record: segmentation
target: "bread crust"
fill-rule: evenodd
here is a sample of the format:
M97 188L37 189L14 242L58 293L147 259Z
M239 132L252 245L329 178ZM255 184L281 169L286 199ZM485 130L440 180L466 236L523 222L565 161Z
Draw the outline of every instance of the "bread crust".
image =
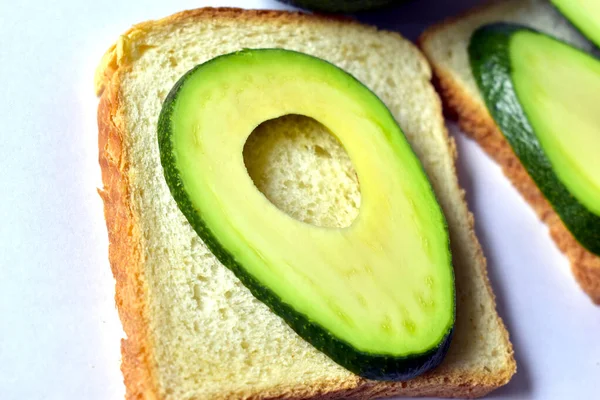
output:
M148 340L147 305L145 301L145 287L142 269L140 235L130 200L127 157L123 139L123 133L114 118L117 114L119 82L116 76L107 82L99 103L98 112L99 144L99 161L102 173L103 189L98 191L104 203L104 213L107 226L109 242L109 259L112 271L116 281L116 293L115 300L127 339L122 339L121 345L122 359L121 368L127 390L127 397L131 399L155 399L156 388L152 374L151 359L151 347Z
M123 35L119 41L109 49L102 59L95 76L96 93L101 96L98 113L100 163L104 189L99 191L103 200L109 238L109 258L116 281L116 302L124 329L128 337L122 341L122 365L127 399L156 399L169 397L160 388L157 378L152 343L149 332L148 313L139 227L131 201L129 187L127 151L124 142L126 132L124 122L119 114L120 76L130 68L132 61L123 47L137 36L158 26L175 24L186 20L221 19L251 20L257 23L295 21L332 23L331 17L267 10L246 10L230 8L205 8L182 12L157 21L149 21L136 25ZM453 370L444 366L407 382L378 382L357 378L347 381L324 382L316 387L276 387L268 391L254 392L227 392L218 397L225 399L237 398L256 399L367 399L392 396L427 396L469 398L480 397L507 383L515 372L516 367L508 334L500 317L496 314L508 351L508 367L501 373L494 375ZM470 231L472 239L477 246L477 256L487 291L494 297L485 266L486 262L474 232L474 223L472 215L468 213ZM445 133L448 146L453 158L453 170L457 154L453 140ZM359 23L341 18L339 23ZM436 106L441 111L441 103L438 98Z
M501 167L504 173L525 199L533 208L544 223L548 226L551 236L560 250L568 257L573 274L581 287L594 303L600 305L600 257L586 250L572 235L527 172L498 127L485 106L479 105L461 86L453 77L452 73L442 65L435 62L433 58L429 58L435 78L435 82L444 104L446 115L457 121L460 128L480 145ZM428 30L419 38L419 42L427 57L427 52L424 45L430 38L437 34L442 34L443 28L461 19L457 17L446 21ZM468 15L478 11L473 9Z

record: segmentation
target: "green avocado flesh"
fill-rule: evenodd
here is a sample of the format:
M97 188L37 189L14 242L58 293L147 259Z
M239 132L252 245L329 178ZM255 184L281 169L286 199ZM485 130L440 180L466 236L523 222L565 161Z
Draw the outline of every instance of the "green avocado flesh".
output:
M551 0L555 7L564 15L585 35L598 46L600 46L600 1L596 0Z
M469 50L473 72L489 110L518 157L536 183L568 228L582 245L595 254L600 254L600 61L585 53L551 37L518 25L494 24L481 28L472 36Z
M273 49L242 51L219 57L196 67L181 78L166 99L159 119L158 136L162 163L169 188L181 211L214 254L262 301L287 322L299 335L347 369L372 379L408 379L439 364L448 346L454 321L454 279L445 220L421 165L391 114L377 97L353 77L325 61L297 52ZM328 128L342 144L353 162L361 185L361 203L359 214L350 227L338 229L319 227L298 221L274 206L254 185L245 167L243 156L244 144L254 129L263 122L290 114L299 114L315 119Z

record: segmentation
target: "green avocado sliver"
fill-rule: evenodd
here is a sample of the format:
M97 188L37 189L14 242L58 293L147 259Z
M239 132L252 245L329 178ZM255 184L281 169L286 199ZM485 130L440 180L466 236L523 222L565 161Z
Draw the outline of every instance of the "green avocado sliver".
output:
M551 0L555 7L578 29L598 47L600 47L600 2L597 0Z
M472 36L468 49L472 72L489 111L502 133L529 174L569 230L580 244L592 253L600 255L600 217L579 201L557 174L539 139L540 132L536 132L517 94L513 75L514 67L511 58L511 40L518 34L523 33L548 37L543 34L524 26L504 23L498 23L480 27ZM557 46L570 46L560 41L554 39Z

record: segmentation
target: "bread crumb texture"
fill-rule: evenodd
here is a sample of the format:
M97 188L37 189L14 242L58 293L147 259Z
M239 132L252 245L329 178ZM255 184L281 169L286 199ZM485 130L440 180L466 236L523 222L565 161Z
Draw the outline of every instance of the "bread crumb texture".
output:
M129 399L280 398L368 398L398 395L415 396L478 397L507 382L516 370L507 331L497 314L481 251L473 232L473 219L466 207L454 170L455 148L445 129L439 100L430 83L431 71L416 47L398 35L355 23L293 13L228 9L199 9L134 26L105 54L96 76L97 92L102 94L99 111L100 159L103 172L105 211L109 233L111 264L117 280L117 303L127 337L123 344L123 370ZM304 52L325 59L351 73L377 94L391 110L423 164L446 215L450 231L457 287L457 318L454 338L445 362L434 371L407 382L377 382L364 380L345 370L306 343L243 286L232 273L215 259L181 214L164 180L156 138L157 121L163 100L179 77L191 68L214 57L244 48L265 48L278 47ZM256 185L274 204L296 218L321 226L348 226L357 215L361 193L351 162L340 144L319 124L305 117L289 116L260 126L245 145L244 161Z
M523 24L563 40L586 51L592 50L593 46L578 33L548 2L540 0L510 0L491 5L433 27L424 33L420 40L421 47L433 66L442 98L450 116L457 118L461 129L476 140L488 154L500 164L505 174L529 204L534 208L538 215L548 226L553 240L570 261L573 274L582 288L596 304L600 304L600 257L588 251L578 243L528 174L488 112L471 71L468 53L468 46L472 32L484 24L501 21Z

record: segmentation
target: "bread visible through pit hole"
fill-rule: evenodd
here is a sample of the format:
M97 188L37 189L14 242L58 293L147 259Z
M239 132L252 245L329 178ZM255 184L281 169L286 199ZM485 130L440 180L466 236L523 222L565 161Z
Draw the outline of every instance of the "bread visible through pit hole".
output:
M341 228L350 226L358 214L361 198L358 178L351 161L341 143L324 125L312 118L300 115L291 114L263 122L252 133L245 144L243 152L244 160L247 170L255 185L274 205L287 214L300 221L322 227Z

